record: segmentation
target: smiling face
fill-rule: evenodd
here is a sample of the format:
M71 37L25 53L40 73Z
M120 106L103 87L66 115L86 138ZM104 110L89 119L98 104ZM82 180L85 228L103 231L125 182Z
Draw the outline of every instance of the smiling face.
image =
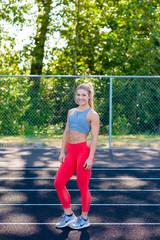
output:
M76 95L76 100L80 107L81 106L88 106L89 98L90 98L88 93L89 92L83 89L78 89Z

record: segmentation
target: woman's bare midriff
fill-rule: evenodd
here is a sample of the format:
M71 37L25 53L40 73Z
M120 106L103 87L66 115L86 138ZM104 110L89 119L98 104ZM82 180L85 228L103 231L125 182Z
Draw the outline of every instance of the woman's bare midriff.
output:
M69 143L74 144L84 142L88 141L87 140L87 136L84 134L80 132L74 131L69 131Z

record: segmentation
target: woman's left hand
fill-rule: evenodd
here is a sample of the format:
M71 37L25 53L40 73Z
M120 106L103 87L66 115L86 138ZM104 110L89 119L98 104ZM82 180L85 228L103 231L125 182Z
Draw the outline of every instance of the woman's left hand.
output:
M88 170L92 168L93 162L92 160L88 159L87 159L84 164L83 167L86 169L84 170Z

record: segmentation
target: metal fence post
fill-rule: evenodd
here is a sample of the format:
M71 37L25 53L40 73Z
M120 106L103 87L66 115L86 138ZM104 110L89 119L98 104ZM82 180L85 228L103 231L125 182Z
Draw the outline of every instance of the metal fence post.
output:
M110 77L110 86L109 101L109 149L113 148L112 147L112 77Z

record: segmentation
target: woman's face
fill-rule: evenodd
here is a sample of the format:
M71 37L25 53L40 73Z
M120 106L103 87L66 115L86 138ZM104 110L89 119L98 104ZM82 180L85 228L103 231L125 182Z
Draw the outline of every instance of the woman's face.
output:
M76 98L77 102L80 106L88 105L89 98L88 91L87 91L83 89L78 89L76 94Z

